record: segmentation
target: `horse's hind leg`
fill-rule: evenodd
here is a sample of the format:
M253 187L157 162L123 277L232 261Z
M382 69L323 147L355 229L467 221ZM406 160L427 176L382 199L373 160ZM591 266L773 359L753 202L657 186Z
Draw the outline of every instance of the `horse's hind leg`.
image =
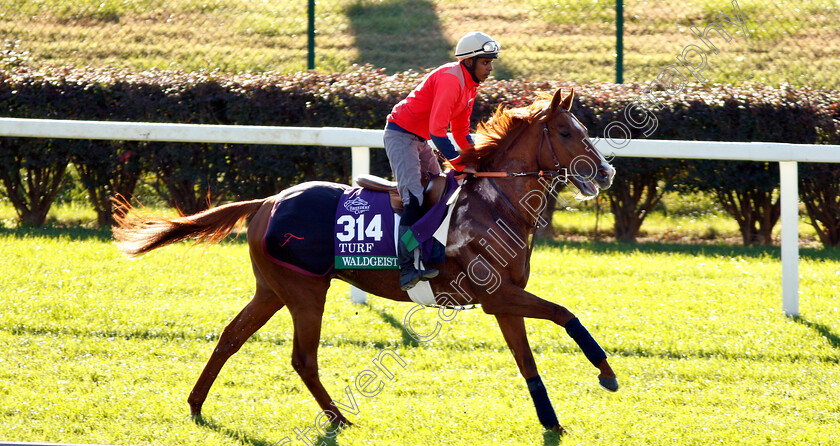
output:
M333 424L339 426L351 424L335 406L331 405L332 399L321 382L319 376L317 358L317 352L319 344L322 319L324 309L323 305L325 296L318 296L321 298L309 302L304 306L290 308L294 324L294 338L292 356L292 365L320 407L325 413Z
M253 298L225 328L211 356L188 398L192 417L196 418L200 417L202 406L212 385L221 369L227 360L240 349L247 339L267 322L284 304L270 288L258 286Z

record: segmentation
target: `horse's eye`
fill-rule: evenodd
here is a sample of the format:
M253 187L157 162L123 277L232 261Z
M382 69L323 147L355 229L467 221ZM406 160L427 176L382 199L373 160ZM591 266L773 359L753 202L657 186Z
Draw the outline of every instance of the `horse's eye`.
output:
M562 131L564 132L560 132L560 136L567 138L571 137L571 133L567 131Z

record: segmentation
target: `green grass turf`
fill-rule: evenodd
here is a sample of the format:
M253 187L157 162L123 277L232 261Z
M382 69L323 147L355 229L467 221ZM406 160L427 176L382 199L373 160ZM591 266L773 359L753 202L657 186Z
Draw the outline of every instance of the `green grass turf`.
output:
M341 432L336 439L321 438L328 444L639 444L838 444L840 427L840 251L803 249L801 264L801 318L787 318L781 313L779 248L647 243L632 245L598 242L547 242L536 247L528 290L565 306L577 314L610 355L622 387L615 395L599 389L594 370L561 328L545 321L527 321L532 348L561 423L572 432L561 439L540 427L526 387L492 317L479 310L462 311L428 344L415 343L402 329L402 320L413 305L371 297L367 306L349 303L347 285L335 283L328 297L319 360L322 381L337 401L349 402L343 391L385 347L395 350L407 363L404 368L392 365L394 375L373 398L356 395L360 414L348 417L359 426ZM186 399L225 325L248 300L253 290L245 244L239 239L208 247L170 246L133 261L122 257L104 231L82 228L13 229L6 225L0 232L0 440L172 445L274 445L288 436L297 445L294 430L312 426L319 409L290 365L291 340L289 312L282 310L227 363L210 392L200 425L189 420ZM426 309L412 317L418 331L432 330L436 312Z

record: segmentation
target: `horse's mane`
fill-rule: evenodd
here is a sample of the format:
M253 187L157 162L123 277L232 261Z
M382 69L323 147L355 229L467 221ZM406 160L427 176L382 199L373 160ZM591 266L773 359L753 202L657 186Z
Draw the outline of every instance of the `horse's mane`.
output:
M475 146L471 149L463 150L461 154L465 162L471 166L478 167L506 147L505 141L517 135L529 125L542 112L547 108L550 103L552 97L549 93L537 92L539 99L527 106L512 108L500 105L488 120L479 124L476 131Z

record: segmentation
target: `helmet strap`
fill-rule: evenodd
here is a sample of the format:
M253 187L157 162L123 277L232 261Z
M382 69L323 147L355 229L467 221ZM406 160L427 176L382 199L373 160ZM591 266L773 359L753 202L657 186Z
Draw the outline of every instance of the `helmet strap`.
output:
M476 67L476 59L474 56L473 58L465 59L461 61L461 63L467 70L470 74L474 82L478 83L482 82L476 77L475 71ZM470 64L465 63L469 60L473 62Z

